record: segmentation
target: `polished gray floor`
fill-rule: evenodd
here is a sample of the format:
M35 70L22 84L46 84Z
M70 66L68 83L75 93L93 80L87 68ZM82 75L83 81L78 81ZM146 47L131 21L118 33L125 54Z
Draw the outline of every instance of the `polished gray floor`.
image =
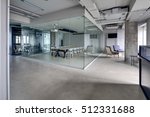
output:
M83 70L71 68L63 66L51 64L47 62L38 61L22 57L11 57L10 61L11 65L10 64L11 88L11 99L18 99L33 100L37 99L44 100L56 100L60 99L65 100L81 99L80 100L87 99L91 100L92 99L101 100L105 99L112 100L141 100L145 99L142 91L138 85L138 68L124 63L121 58L112 58L101 56L91 65L87 69Z
M68 66L75 68L82 69L85 67L91 62L98 56L100 55L98 54L93 55L95 54L84 54L82 53L74 54L73 57L69 56L65 57L66 58L61 57L57 57L53 56L49 53L40 53L42 54L37 54L29 56L28 57L28 58L32 58L37 60L41 60L47 62L53 63L61 65Z

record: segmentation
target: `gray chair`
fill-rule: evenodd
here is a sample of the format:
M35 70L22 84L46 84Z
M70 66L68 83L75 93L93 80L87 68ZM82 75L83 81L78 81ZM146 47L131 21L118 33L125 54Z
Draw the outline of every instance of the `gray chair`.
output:
M107 56L108 55L112 55L110 56L115 55L113 56L117 55L119 59L119 52L113 51L112 50L110 46L106 46L105 48Z

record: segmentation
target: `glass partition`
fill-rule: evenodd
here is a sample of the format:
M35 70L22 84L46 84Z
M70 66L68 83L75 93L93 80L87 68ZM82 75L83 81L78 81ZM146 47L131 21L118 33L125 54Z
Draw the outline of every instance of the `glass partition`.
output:
M84 43L84 47L85 51L84 56L85 54L85 67L90 63L97 57L99 56L100 50L100 45L101 31L90 21L86 18L85 19L85 28Z
M55 61L57 63L73 67L83 69L84 65L84 53L83 49L84 45L84 17L76 17L74 18L66 19L58 21L57 26L58 30L55 34L56 40L55 46L53 50L55 51L55 60L57 59L57 61Z
M31 55L42 53L42 31L34 29L28 28L23 27L22 30L22 45L21 43L22 47L22 55L27 57L29 56L33 56Z
M59 64L76 68L83 69L90 63L99 55L101 31L95 26L86 18L83 16L81 17L77 17L51 22L46 25L47 26L43 25L43 27L38 27L34 28L24 27L21 28L21 36L22 56L31 58L52 63Z
M51 40L50 36L50 32L47 31L46 33L46 31L42 33L43 42L42 45L42 49L43 53L50 53L51 50L50 49Z

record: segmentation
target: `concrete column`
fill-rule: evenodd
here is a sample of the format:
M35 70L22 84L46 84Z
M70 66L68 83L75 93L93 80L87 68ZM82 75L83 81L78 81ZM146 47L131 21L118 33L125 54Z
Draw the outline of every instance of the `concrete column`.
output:
M125 62L128 62L129 64L130 60L130 56L133 55L137 55L138 53L138 24L136 22L132 22L126 21L125 26Z
M147 45L150 45L150 19L148 19L147 22Z
M9 67L8 66L8 4L9 0L0 0L0 100L3 100L8 99L9 96L8 91L9 93L8 88L8 71Z

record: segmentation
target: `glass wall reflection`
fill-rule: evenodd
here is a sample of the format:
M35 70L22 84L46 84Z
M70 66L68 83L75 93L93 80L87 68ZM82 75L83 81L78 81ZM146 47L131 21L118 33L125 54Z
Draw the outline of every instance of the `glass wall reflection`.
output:
M22 43L21 41L22 45L21 43L22 47L22 56L30 56L35 54L42 53L42 45L43 47L42 38L43 40L42 35L42 31L34 29L28 28L23 27L22 30L22 37L21 35L22 39Z
M20 52L22 56L31 58L36 59L41 61L45 61L51 63L59 64L76 68L83 69L90 63L99 55L100 51L100 45L101 31L88 20L87 18L83 17L74 17L76 18L71 18L53 22L48 23L47 26L40 27L35 29L33 28L25 27L21 27L21 33L16 39L18 43L21 47Z
M85 19L85 31L84 40L84 44L85 54L84 52L85 58L85 67L90 63L97 57L99 56L100 52L100 44L101 34L101 30L96 27L93 23L86 18Z

